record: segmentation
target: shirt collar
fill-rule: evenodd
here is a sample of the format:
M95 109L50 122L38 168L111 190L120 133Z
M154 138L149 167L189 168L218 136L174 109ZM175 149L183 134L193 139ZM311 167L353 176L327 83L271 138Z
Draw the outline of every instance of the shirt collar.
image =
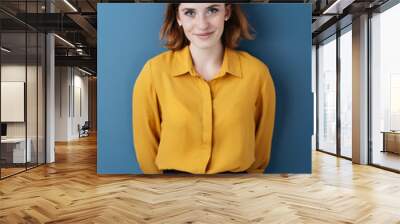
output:
M171 72L172 76L176 77L177 76L189 74L193 76L196 76L194 69L190 52L189 45L180 50L174 51L174 55L172 63L173 67L172 66ZM228 74L241 78L242 74L240 62L238 53L233 50L229 48L225 48L224 53L223 63L222 64L220 73L215 76L217 77L222 76Z

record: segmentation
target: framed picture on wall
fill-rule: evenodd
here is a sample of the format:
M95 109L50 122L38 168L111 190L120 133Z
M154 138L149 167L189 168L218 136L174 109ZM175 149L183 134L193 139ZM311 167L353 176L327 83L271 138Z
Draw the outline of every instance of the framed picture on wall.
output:
M25 82L1 82L1 122L24 122L24 115L25 87Z

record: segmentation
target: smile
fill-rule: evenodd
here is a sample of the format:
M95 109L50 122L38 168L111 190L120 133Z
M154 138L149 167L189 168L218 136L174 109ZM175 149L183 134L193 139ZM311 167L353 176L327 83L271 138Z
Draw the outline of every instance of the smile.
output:
M201 39L206 39L210 37L214 32L206 32L208 33L204 33L194 34Z

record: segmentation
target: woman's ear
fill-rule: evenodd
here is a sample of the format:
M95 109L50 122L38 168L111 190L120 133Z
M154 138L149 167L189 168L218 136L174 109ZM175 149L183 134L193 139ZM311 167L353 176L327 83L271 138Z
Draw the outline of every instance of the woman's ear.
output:
M181 20L179 19L179 15L177 15L176 18L176 20L179 26L182 26Z
M176 18L176 22L177 22L179 26L182 26L182 23L179 16L179 5L175 12L176 14L175 13Z
M225 21L226 21L230 18L232 9L232 5L230 4L226 4L225 11Z

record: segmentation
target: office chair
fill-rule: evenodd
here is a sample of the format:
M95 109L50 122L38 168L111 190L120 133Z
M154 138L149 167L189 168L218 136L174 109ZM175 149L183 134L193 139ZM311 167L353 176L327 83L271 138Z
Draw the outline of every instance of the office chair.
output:
M85 121L84 125L80 127L79 123L78 126L79 134L79 138L82 137L86 137L90 134L88 133L90 128L89 121Z

